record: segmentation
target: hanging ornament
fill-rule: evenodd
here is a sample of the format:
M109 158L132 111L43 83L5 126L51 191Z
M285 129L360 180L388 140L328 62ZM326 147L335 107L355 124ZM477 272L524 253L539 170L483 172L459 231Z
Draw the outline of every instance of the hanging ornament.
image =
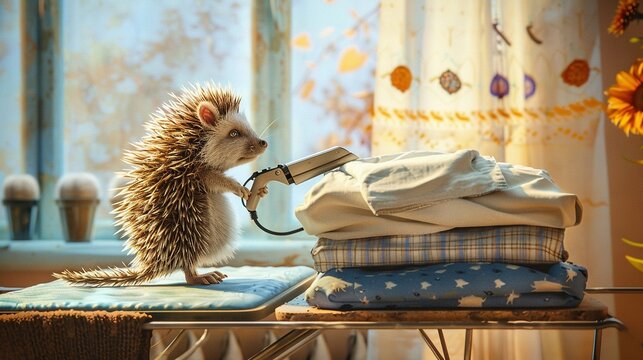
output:
M501 99L506 96L509 92L509 84L507 79L503 76L497 73L492 79L490 85L490 91L492 95Z
M506 43L506 45L510 46L512 45L510 41L506 35L502 32L497 21L492 24L493 31L494 30L499 37Z
M529 24L526 28L526 30L530 39L535 43L539 45L540 45L544 42L536 36L533 31L533 24Z
M396 88L402 92L404 92L410 88L413 79L413 75L408 67L400 65L393 70L390 75L390 79L392 86Z
M458 76L453 71L447 70L440 75L439 80L440 84L444 90L450 94L453 94L460 90L462 84Z
M524 74L524 93L525 99L527 99L534 95L536 91L536 85L535 81L530 75L526 74Z
M589 65L586 60L580 59L575 59L569 64L561 74L563 81L568 84L579 87L583 85L588 81L589 77L590 69Z

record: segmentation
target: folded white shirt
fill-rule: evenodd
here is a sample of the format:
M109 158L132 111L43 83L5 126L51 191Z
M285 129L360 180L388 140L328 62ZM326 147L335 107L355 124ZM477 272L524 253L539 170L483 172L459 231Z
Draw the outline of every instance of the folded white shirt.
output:
M360 191L374 215L388 214L417 209L455 198L479 196L508 187L499 167L493 157L482 157L476 150L462 150L454 153L439 153L424 151L415 151L392 155L364 159L347 163L342 170L348 175L354 177L361 186Z
M308 234L337 240L403 234L414 235L435 233L457 227L508 225L530 225L563 228L579 224L583 211L575 194L561 192L546 171L507 163L496 163L493 158L480 156L476 150L464 150L449 154L420 151L355 160L329 173L307 193L303 204L296 208L296 215Z

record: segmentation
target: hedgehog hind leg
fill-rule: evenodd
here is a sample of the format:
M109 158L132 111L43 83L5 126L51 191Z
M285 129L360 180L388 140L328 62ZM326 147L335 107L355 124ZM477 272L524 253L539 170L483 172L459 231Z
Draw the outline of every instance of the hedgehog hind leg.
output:
M189 270L184 270L184 273L187 284L192 285L201 285L218 284L220 283L228 276L218 271L214 271L204 274L199 275L193 268Z

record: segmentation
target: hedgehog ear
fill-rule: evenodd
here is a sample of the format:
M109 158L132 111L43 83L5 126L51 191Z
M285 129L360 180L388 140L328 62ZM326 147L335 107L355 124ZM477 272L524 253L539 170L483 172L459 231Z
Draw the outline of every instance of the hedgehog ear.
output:
M216 126L219 118L219 112L217 108L211 103L207 101L203 101L198 104L197 110L197 115L199 119L203 125L212 126Z

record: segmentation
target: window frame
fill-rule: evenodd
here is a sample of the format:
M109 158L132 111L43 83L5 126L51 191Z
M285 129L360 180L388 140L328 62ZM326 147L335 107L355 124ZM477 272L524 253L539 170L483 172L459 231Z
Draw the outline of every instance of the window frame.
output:
M39 237L45 239L62 238L62 229L55 201L56 180L62 176L64 163L63 154L63 117L62 107L63 85L63 65L60 12L60 1L24 0L21 4L21 55L23 59L33 55L36 60L29 63L22 61L23 82L22 93L26 105L23 114L23 126L30 130L29 139L24 149L26 153L25 160L26 172L37 177L41 190L41 196L38 207L39 212L37 230ZM35 44L35 54L31 53L31 44Z

